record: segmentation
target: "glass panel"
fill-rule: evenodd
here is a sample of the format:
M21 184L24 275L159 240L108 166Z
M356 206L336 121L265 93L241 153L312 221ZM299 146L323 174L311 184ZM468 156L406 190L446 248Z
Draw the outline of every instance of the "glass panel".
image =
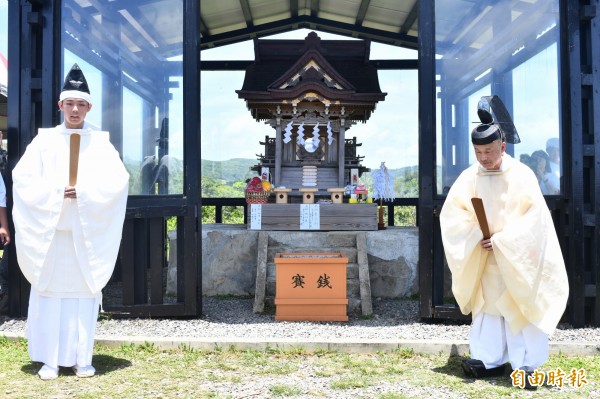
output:
M251 168L258 164L257 155L264 152L264 146L258 143L265 140L265 136L275 137L275 130L267 124L256 122L248 110L244 100L238 98L235 90L242 89L245 71L201 71L201 122L202 196L210 198L244 198L245 180L259 173Z
M379 102L375 111L366 123L354 125L346 133L347 138L355 136L362 145L360 149L360 155L365 157L361 163L372 171L362 174L361 179L373 193L372 173L380 168L381 162L385 162L388 172L392 176L394 184L394 193L396 198L418 198L418 87L418 72L414 70L386 70L378 71L379 83L382 91L387 93L385 101Z
M523 142L515 147L515 157L528 164L538 175L543 194L553 195L560 194L560 184L561 168L559 132L560 121L559 116L559 88L557 67L558 53L558 44L553 44L537 54L513 70L514 120L518 128Z
M437 116L437 194L445 194L456 178L467 166L475 161L470 142L470 132L479 122L476 112L477 101L484 95L498 95L504 103L512 117L521 139L521 144L507 146L507 153L527 163L536 171L533 161L549 159L553 150L546 147L546 142L560 142L558 62L559 16L559 0L531 0L516 2L507 0L475 2L463 0L436 0L436 73L438 85ZM551 173L557 170L556 181L560 172L560 158L555 169L541 167L540 184L545 194L559 194L558 189L550 191L543 181L552 178Z
M94 107L85 120L99 129L109 131L111 140L121 155L130 175L130 195L165 194L183 194L183 0L116 0L105 6L101 3L85 0L64 0L62 14L63 71L65 75L74 63L78 63L84 73L89 84Z

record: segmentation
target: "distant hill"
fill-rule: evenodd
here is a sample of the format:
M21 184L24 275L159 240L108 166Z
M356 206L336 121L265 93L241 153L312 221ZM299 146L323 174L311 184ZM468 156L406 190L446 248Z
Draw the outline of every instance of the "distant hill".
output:
M414 166L409 166L396 169L388 169L388 172L392 177L395 181L398 178L413 174L418 175L418 166L416 165ZM371 172L375 171L377 169L371 168Z
M223 180L227 183L242 182L251 177L257 175L257 173L250 170L250 168L259 162L255 159L250 159L237 158L224 161L219 161L201 160L201 172L203 177L208 177L217 180Z
M223 180L227 183L241 182L252 176L258 175L249 169L259 162L255 159L236 158L225 161L219 161L201 160L202 176L218 180ZM408 176L418 175L418 166L410 166L396 169L388 169L388 171L395 181L399 179L404 179ZM370 182L370 178L366 176L363 177ZM376 171L374 167L371 171Z

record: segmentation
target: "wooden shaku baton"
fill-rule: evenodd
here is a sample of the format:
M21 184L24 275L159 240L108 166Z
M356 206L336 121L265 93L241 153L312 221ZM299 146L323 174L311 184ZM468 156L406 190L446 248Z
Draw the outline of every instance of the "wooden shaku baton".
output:
M471 200L482 232L485 240L491 237L483 203L481 198L474 197Z
M70 152L69 175L69 186L75 186L77 182L78 165L80 146L80 135L75 133L70 135Z

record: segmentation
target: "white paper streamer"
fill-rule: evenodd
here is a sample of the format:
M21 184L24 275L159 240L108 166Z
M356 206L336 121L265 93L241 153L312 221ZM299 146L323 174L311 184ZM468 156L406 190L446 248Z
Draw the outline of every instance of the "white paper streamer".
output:
M287 144L288 143L292 140L291 139L292 131L291 133L292 127L292 122L290 121L286 127L285 129L285 133L283 138L283 142Z
M372 175L374 183L374 191L373 198L378 199L382 199L386 201L393 201L395 198L393 180L391 176L389 175L387 167L385 166L385 162L382 162L379 169L373 172Z
M303 145L304 145L305 140L304 139L304 126L303 128L304 123L302 123L298 128L298 135L297 140L298 144Z
M319 131L318 126L319 128L319 124L317 121L317 123L313 129L313 137L312 139L314 148L317 149L319 146L319 141L320 143L319 136Z
M333 140L332 131L330 123L330 121L328 121L327 124L327 130L328 144L331 145Z

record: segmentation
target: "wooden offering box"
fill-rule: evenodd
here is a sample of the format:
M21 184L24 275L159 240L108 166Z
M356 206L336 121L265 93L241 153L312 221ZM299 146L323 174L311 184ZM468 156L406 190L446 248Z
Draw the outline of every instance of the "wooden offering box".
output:
M319 190L316 188L300 188L299 191L302 192L303 203L306 204L313 204L315 199L314 197L315 193Z
M339 203L339 204L343 203L343 198L344 192L347 190L344 188L328 188L327 191L332 194L331 195L331 201L334 203Z
M275 192L276 203L279 204L286 204L288 201L288 193L292 191L291 189L287 188L276 188L272 190Z
M348 258L339 253L277 253L274 258L276 269L276 294L275 298L276 312L275 319L285 321L348 321L347 310L347 289L346 270Z
M265 204L248 206L248 230L286 230L293 231L302 230L325 231L358 231L378 230L378 212L376 204L334 204L311 204L306 206L315 208L301 208L302 204Z

